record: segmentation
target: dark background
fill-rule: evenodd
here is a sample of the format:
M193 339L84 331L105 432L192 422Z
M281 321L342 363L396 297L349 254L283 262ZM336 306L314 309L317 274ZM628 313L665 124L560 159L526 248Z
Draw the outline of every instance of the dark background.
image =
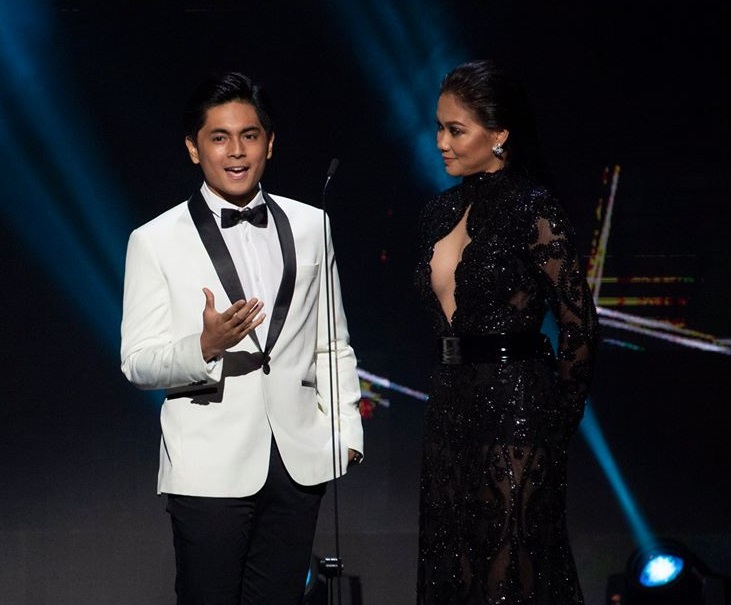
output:
M415 141L397 127L392 107L362 67L367 60L353 42L359 22L342 20L343 0L99 3L60 1L51 4L1 3L3 68L17 78L2 90L4 211L0 241L4 285L2 349L4 396L0 408L0 602L11 604L160 604L173 602L173 547L163 501L155 495L159 401L129 386L119 371L118 338L122 264L128 231L188 196L201 178L188 160L180 127L180 109L191 87L212 70L236 68L255 76L268 88L279 111L275 155L263 182L270 191L320 205L325 173L332 157L341 159L327 197L352 338L361 368L413 389L426 390L432 341L411 289L416 214L435 187L414 161ZM685 286L667 285L652 293L685 302L637 313L679 321L688 328L724 339L731 331L729 156L727 9L725 3L703 0L687 5L616 2L588 7L583 3L443 1L419 4L405 1L386 5L407 24L430 20L441 44L461 48L459 59L492 56L504 59L522 75L534 101L548 161L556 176L583 250L589 255L605 167L621 166L605 275L681 275L692 278ZM731 574L731 530L727 457L728 355L687 348L606 328L591 406L630 494L651 531L682 540L721 574ZM337 485L339 541L335 544L333 488L324 504L316 545L318 557L339 552L366 605L413 603L422 401L374 386L386 402L366 421L366 462ZM572 542L588 605L602 604L608 576L621 571L636 543L623 509L592 448L581 432L572 445L568 508ZM113 304L98 295L45 207L38 211L38 190L51 190L54 207L82 236L81 243L102 270ZM395 85L413 90L431 55L424 53ZM10 42L24 39L44 69L28 69ZM435 78L422 101L428 119L421 128L430 132L439 81ZM48 133L43 121L46 109L62 115L68 133ZM97 184L79 196L79 171Z

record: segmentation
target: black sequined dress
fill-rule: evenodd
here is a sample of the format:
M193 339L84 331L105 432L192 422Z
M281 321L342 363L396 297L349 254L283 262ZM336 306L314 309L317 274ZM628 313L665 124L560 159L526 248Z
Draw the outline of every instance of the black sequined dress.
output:
M558 325L557 358L435 366L426 414L421 479L417 600L420 605L576 605L584 603L568 538L565 515L567 446L581 419L590 384L597 341L597 313L575 250L571 225L557 200L546 190L505 169L496 173L474 175L432 199L422 211L420 249L415 281L439 336L540 332L547 309L552 311ZM468 208L467 231L471 238L454 273L456 310L449 322L432 288L430 263L435 244L453 230Z

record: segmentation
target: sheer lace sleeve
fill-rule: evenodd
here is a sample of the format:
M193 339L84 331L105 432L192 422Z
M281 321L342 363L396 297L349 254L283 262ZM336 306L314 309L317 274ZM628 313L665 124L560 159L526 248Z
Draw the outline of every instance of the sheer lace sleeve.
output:
M550 197L541 206L535 220L530 252L540 270L541 280L545 283L549 305L558 325L557 353L559 382L559 393L562 403L568 407L569 417L576 427L583 416L585 400L589 393L598 341L598 323L595 305L575 248L573 230L563 210Z

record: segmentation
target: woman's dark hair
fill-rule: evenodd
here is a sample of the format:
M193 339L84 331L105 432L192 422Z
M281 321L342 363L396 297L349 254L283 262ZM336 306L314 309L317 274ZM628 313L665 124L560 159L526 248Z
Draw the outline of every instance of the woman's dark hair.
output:
M241 101L251 104L254 108L258 117L268 136L272 134L274 130L270 101L263 89L249 77L238 72L227 72L219 76L213 76L203 82L194 90L185 106L183 114L183 126L185 135L195 141L198 132L205 122L207 112L210 108L233 101Z
M441 83L440 94L448 93L454 95L462 104L473 112L477 120L488 130L509 130L509 136L504 145L506 167L522 172L544 184L550 181L543 164L535 120L527 95L521 83L494 61L490 60L475 60L461 64L446 75Z

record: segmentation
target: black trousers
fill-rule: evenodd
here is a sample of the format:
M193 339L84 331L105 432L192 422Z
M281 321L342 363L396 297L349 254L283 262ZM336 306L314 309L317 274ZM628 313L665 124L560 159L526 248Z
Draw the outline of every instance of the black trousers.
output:
M300 605L304 594L320 504L327 484L308 487L296 484L287 473L273 439L269 473L264 487L254 496L239 498L220 498L168 495L167 511L171 515L176 561L176 579L177 605Z

